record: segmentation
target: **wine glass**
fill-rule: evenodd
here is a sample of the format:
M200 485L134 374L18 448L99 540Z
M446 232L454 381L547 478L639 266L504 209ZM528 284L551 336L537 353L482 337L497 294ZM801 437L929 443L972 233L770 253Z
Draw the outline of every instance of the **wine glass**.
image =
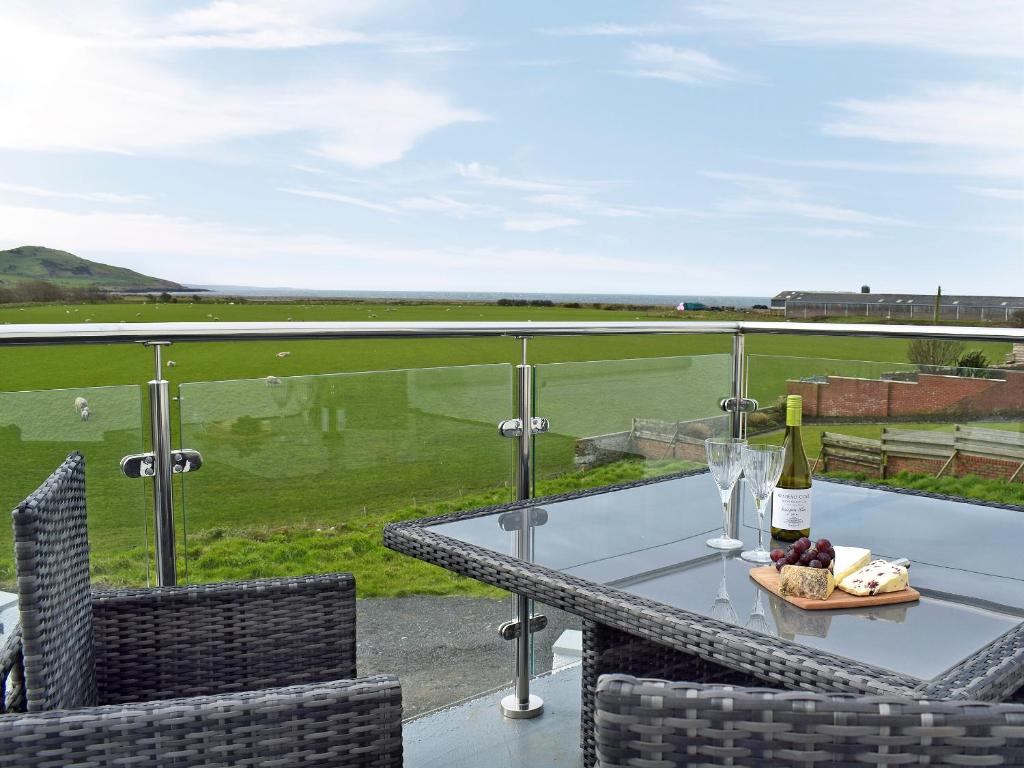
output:
M742 470L741 449L748 444L746 440L737 438L725 439L708 438L705 442L705 448L710 471L718 487L723 507L723 532L721 536L712 538L706 541L707 545L713 548L725 550L742 549L743 542L728 535L729 511L729 503L733 488Z
M777 484L783 468L784 458L784 447L775 445L747 445L742 450L741 461L745 478L753 496L757 513L758 541L756 549L742 552L741 557L745 560L757 563L770 563L770 556L763 543L765 504Z
M712 617L725 623L735 624L739 623L738 615L732 603L731 598L728 592L726 564L727 557L724 551L721 555L722 573L716 597L711 610Z

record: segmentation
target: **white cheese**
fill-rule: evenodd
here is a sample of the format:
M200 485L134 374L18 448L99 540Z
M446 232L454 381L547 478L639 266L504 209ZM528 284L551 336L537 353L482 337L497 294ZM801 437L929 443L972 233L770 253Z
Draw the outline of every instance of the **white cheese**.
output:
M871 560L871 554L870 550L856 547L834 546L835 556L832 569L834 577L837 583L842 582L844 578L867 565Z
M864 567L848 576L839 583L839 588L848 593L861 596L900 591L908 586L909 582L907 569L884 560L874 560Z

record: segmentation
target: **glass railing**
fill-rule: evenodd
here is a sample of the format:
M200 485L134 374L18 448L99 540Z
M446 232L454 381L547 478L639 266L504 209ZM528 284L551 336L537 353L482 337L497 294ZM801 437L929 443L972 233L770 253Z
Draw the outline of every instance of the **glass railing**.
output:
M698 468L705 465L704 438L729 435L729 423L718 402L731 393L732 357L727 354L694 355L543 364L535 367L535 412L550 421L549 432L536 437L535 487L538 495L595 487ZM548 617L548 628L534 635L534 674L540 674L580 661L582 645L581 621L551 606L535 604L533 611Z
M150 522L153 510L147 501L148 481L123 477L118 466L124 455L141 453L144 445L142 387L129 385L0 393L0 507L6 514L38 487L73 450L86 457L87 481L86 485L91 567L94 581L101 585L149 584ZM12 535L9 517L0 529L0 589L10 589L14 581Z
M559 489L562 485L550 481L570 473L592 473L593 480L581 479L583 485L599 485L686 469L704 464L704 438L729 434L728 420L719 407L719 401L731 393L731 355L721 354L698 355L546 364L536 366L536 412L550 421L550 431L536 440L536 477L539 488Z
M503 617L504 593L382 547L382 528L391 521L511 500L510 474L512 442L497 435L497 423L510 415L513 367L499 364L425 369L255 379L183 384L180 389L181 442L204 456L202 471L182 477L184 530L178 547L184 558L179 570L187 581L204 582L338 571L354 572L359 596L372 599L360 605L360 672L403 673L410 681L409 715L496 687L507 681L507 649L495 630ZM431 647L451 664L467 663L467 669L449 676L443 691L411 682L436 670L416 663L420 653ZM463 657L448 645L453 637L477 650L477 658ZM410 612L434 615L409 629ZM418 635L416 642L401 642L411 634Z
M509 644L498 639L497 625L509 617L507 594L383 548L380 533L388 522L505 502L514 498L514 440L499 437L496 424L515 415L516 363L522 348L511 338L296 341L270 349L267 341L182 344L172 347L162 371L172 380L173 446L199 450L205 462L200 471L174 477L179 582L204 582L344 570L355 572L360 594L360 671L398 673L406 687L408 715L507 683ZM805 396L805 440L817 470L890 480L903 471L949 481L939 492L980 494L967 473L1003 484L1024 461L1024 372L757 354L747 357L747 391L762 407L744 420L752 441L778 441L782 434L781 398L794 392ZM729 435L730 424L718 401L733 394L729 335L555 337L530 340L535 414L548 420L549 430L534 439L534 489L537 496L646 478L703 466L705 437ZM135 385L0 393L0 503L12 509L73 449L86 454L93 570L98 584L151 584L152 503L149 480L123 478L117 468L122 456L147 450L149 432L141 387ZM533 611L548 616L548 628L534 637L533 672L540 673L575 659L579 621L538 604ZM808 337L761 336L759 350L813 350ZM13 578L9 527L0 525L0 589ZM152 374L133 356L121 356L132 368L102 374L141 381ZM368 360L389 370L320 374ZM839 357L876 341L862 339L847 347L838 339L828 347ZM61 370L59 381L96 380L80 371ZM111 347L71 347L79 361L90 348L110 357ZM578 360L605 347L608 359ZM967 449L943 467L959 440ZM88 420L74 403L80 396L89 404ZM1024 486L1024 472L1018 472L1012 487ZM176 383L187 378L224 379Z

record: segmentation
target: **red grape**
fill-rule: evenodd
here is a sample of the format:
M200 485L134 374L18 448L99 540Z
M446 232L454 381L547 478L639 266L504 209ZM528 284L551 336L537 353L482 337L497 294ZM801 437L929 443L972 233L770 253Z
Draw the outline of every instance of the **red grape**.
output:
M785 554L784 550L778 548L771 551L770 557L773 562L778 562Z
M820 569L824 567L822 563L819 559L813 559L808 562L808 567L813 568Z
M809 554L805 552L799 556L799 564L805 566L809 564L813 558Z
M820 552L817 559L821 562L822 566L826 568L829 566L833 558L826 552Z
M832 545L828 539L824 538L818 540L817 545L818 550L826 550L830 549Z

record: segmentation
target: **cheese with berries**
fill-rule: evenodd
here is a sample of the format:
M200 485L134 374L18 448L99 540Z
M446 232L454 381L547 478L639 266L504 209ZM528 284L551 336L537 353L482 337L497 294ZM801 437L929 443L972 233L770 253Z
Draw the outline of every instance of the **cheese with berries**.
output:
M834 546L835 555L832 567L834 577L837 583L841 582L848 576L866 566L871 560L871 550L856 547L840 546Z
M836 585L833 575L827 568L813 568L786 564L781 570L779 582L779 594L783 596L789 596L821 600L827 600L834 590Z
M909 585L908 569L884 560L874 560L859 570L849 575L838 584L839 588L848 593L860 596L873 595L904 590Z

